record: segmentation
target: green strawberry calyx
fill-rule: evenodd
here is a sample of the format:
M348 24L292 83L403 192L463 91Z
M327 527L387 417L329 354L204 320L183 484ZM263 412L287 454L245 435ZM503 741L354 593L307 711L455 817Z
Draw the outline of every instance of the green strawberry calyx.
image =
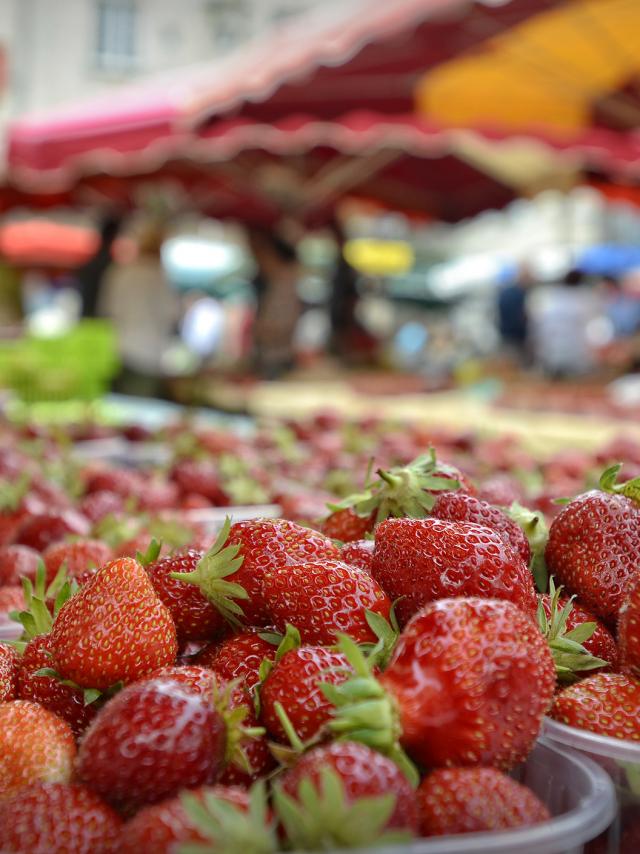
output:
M428 453L421 455L405 466L397 466L388 470L380 469L376 471L377 479L369 481L363 492L352 494L338 503L328 505L332 513L349 508L357 515L364 518L374 514L376 524L390 517L403 518L426 518L435 504L436 498L431 492L457 490L461 486L460 481L456 479L457 471L451 467L437 461L435 450L430 448Z
M260 692L263 685L273 668L282 658L287 652L297 649L301 646L301 637L298 629L290 624L286 624L284 635L275 632L267 631L259 633L259 637L277 647L274 660L268 657L264 658L259 667L259 680L253 690L253 698L255 714L259 717L261 709L261 699Z
M239 626L244 616L244 611L236 600L245 600L249 598L245 589L239 584L227 581L226 578L236 573L244 561L244 556L238 556L240 544L226 545L231 527L231 519L227 517L212 547L206 552L198 563L194 571L182 573L178 572L170 573L170 577L199 587L202 592L212 603L226 620L235 627Z
M411 839L411 834L404 831L385 831L385 827L392 815L396 805L396 796L392 793L376 796L367 796L350 800L347 796L342 778L334 769L323 765L319 770L317 783L309 776L303 778L299 784L295 798L285 792L281 784L274 787L273 802L275 811L285 832L289 845L295 850L327 850L370 847L404 842Z
M401 729L399 714L394 702L377 680L363 651L348 635L340 634L337 646L347 659L355 674L340 685L321 683L320 687L325 696L334 707L333 717L327 725L327 729L334 737L362 742L393 759L412 784L418 786L419 775L415 767L400 745Z
M544 555L549 533L549 529L543 514L539 511L535 511L521 505L517 502L513 502L509 508L505 509L506 514L521 527L525 534L529 543L531 554L529 567L538 591L542 593L547 591L548 584L548 573Z
M278 850L277 836L275 826L269 815L265 782L261 781L253 785L249 793L249 807L247 811L206 789L200 793L185 791L179 796L186 813L206 842L202 843L186 843L179 845L176 849L179 854L204 854L211 851L223 851L227 854L270 854Z
M254 773L245 751L247 740L258 738L265 734L265 729L261 727L246 727L244 722L249 712L249 705L234 706L232 700L233 694L240 684L240 680L234 680L221 687L214 680L213 695L213 705L224 721L226 733L225 754L225 765L233 764L238 768L248 774Z
M617 483L617 478L623 466L623 463L616 463L605 470L600 477L598 486L601 490L610 493L617 494L621 494L640 504L640 477L633 478L625 482Z
M17 481L5 479L0 479L0 512L11 512L16 511L27 494L29 490L31 482L31 477L27 472L23 472Z
M400 631L395 612L397 601L392 604L388 621L382 615L367 609L364 615L367 623L377 638L376 643L363 643L359 645L365 652L370 666L378 666L382 671L386 668L398 639Z
M33 584L29 578L22 577L22 584L25 601L25 608L20 611L12 611L9 616L13 620L22 626L22 633L19 639L10 643L21 653L25 651L28 642L37 636L49 633L61 608L79 589L76 581L67 577L66 564L62 563L56 575L50 584L46 585L46 570L43 561L39 559ZM53 600L53 607L51 611L47 604Z
M540 630L547 640L554 659L558 681L568 685L578 680L578 673L607 666L609 662L590 654L583 645L593 634L597 627L597 622L587 621L577 626L570 631L565 630L573 605L574 595L561 608L560 601L562 586L556 588L553 576L549 580L550 609L551 617L547 618L542 602L539 600L537 615Z

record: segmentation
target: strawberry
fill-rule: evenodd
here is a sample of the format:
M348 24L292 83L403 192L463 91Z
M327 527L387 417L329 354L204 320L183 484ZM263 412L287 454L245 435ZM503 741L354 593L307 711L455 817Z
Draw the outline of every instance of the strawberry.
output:
M139 510L155 513L162 510L171 509L177 506L179 498L179 490L175 483L157 478L150 478L145 480L144 486L138 497L137 506Z
M336 685L347 680L351 668L344 655L321 646L305 646L287 652L273 668L263 683L260 693L261 708L260 721L274 738L286 744L290 739L278 713L278 703L284 709L298 738L305 741L314 737L331 717L333 705L324 695L320 683L327 682Z
M124 512L125 504L125 500L116 492L108 490L98 490L87 495L82 498L78 506L81 513L94 525L100 522L108 516L119 516Z
M231 711L239 711L242 715L242 727L252 735L240 739L237 743L235 761L228 762L218 782L227 786L237 786L248 788L257 780L265 776L274 769L277 763L270 749L264 729L259 727L254 704L250 695L241 684L233 685L229 696L228 705Z
M145 571L135 560L124 558L114 561L101 568L61 609L55 621L51 634L51 643L54 657L54 666L65 679L69 679L82 687L105 690L119 681L126 683L131 682L160 666L172 664L177 656L176 630L170 613L157 596Z
M96 539L82 538L69 542L61 542L53 543L44 550L43 557L46 569L46 583L51 583L62 565L64 563L68 577L87 580L92 573L91 571L99 568L111 560L113 556L111 549L106 543Z
M435 836L494 831L531 825L550 820L551 816L547 808L532 791L494 768L448 768L433 770L422 782L417 793L417 801L420 818L420 831L422 836Z
M190 459L183 459L176 462L171 471L170 475L183 493L196 493L206 498L215 506L224 506L229 503L228 498L223 489L216 464L210 461Z
M636 742L640 740L640 682L627 674L597 673L565 689L556 696L550 715L556 720L564 724L593 732L597 734Z
M337 633L346 633L359 643L376 642L377 638L367 620L367 612L373 612L388 621L391 603L376 581L371 576L339 561L327 560L320 562L285 566L266 572L263 577L263 596L272 619L278 630L282 632L288 623L298 629L303 644L331 644L335 642Z
M363 847L373 843L382 844L386 830L405 831L410 836L417 832L418 816L413 787L393 761L363 744L347 741L338 741L330 744L317 747L303 755L281 776L274 798L274 805L283 822L288 840L296 849L313 850L317 847ZM359 820L354 828L351 811L357 803Z
M85 489L86 494L106 491L114 493L124 499L137 498L145 486L144 479L139 473L129 469L110 467L97 467L88 470L84 473Z
M371 575L372 571L374 544L373 540L366 540L365 539L348 542L341 546L340 551L342 561Z
M25 852L48 854L116 854L120 849L121 819L111 808L92 792L80 785L51 782L47 783L36 783L20 790L14 797L0 803L0 851L21 854Z
M570 632L586 623L595 625L593 632L587 639L581 641L583 647L590 655L609 663L607 669L615 669L618 659L618 649L614 638L609 629L588 610L575 601L572 601L565 625L566 632ZM547 622L552 619L552 595L542 593L539 597ZM557 604L557 608L562 609L566 608L570 601L569 597L559 595ZM591 669L589 675L593 674L595 670Z
M509 601L475 598L459 598L434 601L413 617L401 634L385 672L375 681L360 649L345 635L339 644L358 676L337 686L324 686L325 695L338 707L328 728L378 748L409 768L396 740L417 762L426 767L454 765L493 765L506 770L526 758L537 736L555 686L555 669L551 652L531 618Z
M459 596L478 596L498 598L513 602L528 614L535 616L537 602L531 574L521 558L496 531L474 524L429 518L420 520L406 519L388 519L377 527L372 568L374 577L392 600L398 599L396 611L401 626L424 605L436 599Z
M640 571L630 582L625 591L625 597L620 610L618 625L618 639L620 650L620 657L622 666L630 669L636 676L640 678Z
M147 851L156 854L172 854L178 850L181 843L206 843L209 837L190 816L183 802L183 797L175 797L143 808L130 820L125 824L122 834L119 854L142 854ZM192 790L189 795L203 806L208 795L246 811L249 809L249 796L243 789L219 785Z
M24 593L22 587L17 585L0 587L0 621L3 615L9 615L12 611L22 609L25 605Z
M5 644L0 644L0 703L15 699L17 690L18 664L19 660L17 654L13 648Z
M129 808L155 802L175 794L183 787L194 787L215 781L223 767L225 747L225 726L221 717L207 698L197 691L172 679L161 678L127 686L104 706L85 733L80 745L77 768L79 779L115 806Z
M194 572L203 556L201 552L192 549L153 562L147 565L146 569L157 595L169 610L175 623L179 642L183 643L192 640L212 639L221 633L226 625L224 618L211 601L207 599L198 587L175 578L175 574Z
M0 800L11 796L23 787L36 782L68 782L72 775L76 749L73 733L67 723L36 703L22 700L14 700L0 704Z
M367 534L373 530L375 523L375 516L374 512L364 515L359 515L351 506L333 511L321 524L321 530L326 536L344 543L361 540Z
M548 568L569 591L578 595L581 601L600 618L606 621L615 621L623 600L625 587L637 570L637 555L640 549L640 507L636 501L624 494L611 493L600 489L587 492L570 501L559 513L551 525L545 555ZM614 481L619 467L615 466L603 474L599 484L610 488L612 472Z
M181 666L174 665L161 667L137 681L137 684L161 678L170 679L186 686L207 698L212 698L216 686L221 684L212 671L198 665L187 665Z
M338 548L322 534L286 520L258 519L238 522L232 525L227 519L216 541L193 572L173 573L172 577L198 586L223 614L226 618L235 621L242 617L249 625L268 625L268 612L263 599L262 582L265 573L281 566L339 558ZM243 599L241 607L235 599Z
M260 636L260 630L253 628L239 633L216 644L210 644L200 651L194 659L195 663L203 667L209 668L226 681L241 679L247 692L251 692L260 680L260 666L264 660L275 661L276 646Z
M22 577L34 578L39 558L38 552L26 546L16 544L0 547L0 587L6 585L19 585Z
M442 492L438 496L431 512L432 517L449 521L468 522L488 527L500 533L503 537L520 556L527 565L531 556L530 546L526 536L521 527L498 508L474 496L459 492Z
M482 484L478 497L482 500L491 504L506 507L510 507L512 503L523 503L525 499L525 494L522 484L515 477L502 473L498 473L486 479Z
M52 659L50 634L43 634L35 637L29 641L20 660L18 675L18 695L21 699L33 701L55 713L69 724L75 736L79 738L97 712L98 708L95 702L90 703L85 701L85 692L80 688L64 683L58 678L46 674L38 675L38 671L51 668Z
M88 520L78 512L73 510L44 512L34 515L27 515L20 524L14 538L15 543L25 545L41 552L53 543L65 539L68 535L81 536L87 536L90 528Z

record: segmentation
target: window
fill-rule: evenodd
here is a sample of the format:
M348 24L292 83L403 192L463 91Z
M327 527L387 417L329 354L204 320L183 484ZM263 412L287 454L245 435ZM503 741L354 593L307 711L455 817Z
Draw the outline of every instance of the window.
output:
M135 64L135 45L136 11L134 0L97 0L97 34L96 57L99 68L108 71L119 71L131 69Z

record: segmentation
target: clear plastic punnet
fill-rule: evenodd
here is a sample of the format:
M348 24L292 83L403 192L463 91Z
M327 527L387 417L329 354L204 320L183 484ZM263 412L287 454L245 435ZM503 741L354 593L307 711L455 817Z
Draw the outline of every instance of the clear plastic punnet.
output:
M609 774L614 784L617 798L617 815L608 834L608 847L599 849L607 854L622 853L635 854L640 851L640 743L602 736L545 718L543 731L544 735L559 745L578 751L596 763Z

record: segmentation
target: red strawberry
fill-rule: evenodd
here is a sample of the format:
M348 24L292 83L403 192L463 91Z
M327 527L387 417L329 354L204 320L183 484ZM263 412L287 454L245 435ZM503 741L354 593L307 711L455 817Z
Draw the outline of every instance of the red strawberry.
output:
M125 499L136 498L144 488L144 480L140 474L129 469L110 467L112 468L102 468L98 467L85 472L85 490L87 494L106 491L114 493Z
M353 566L369 574L372 574L372 569L374 545L374 541L365 539L346 543L340 548L341 560L351 566Z
M418 808L420 815L420 831L423 836L429 836L485 832L528 826L550 820L551 816L547 808L531 790L494 768L449 768L432 771L422 782L417 793Z
M177 642L175 626L168 610L158 598L144 569L133 559L123 558L114 561L101 568L61 609L55 621L51 634L51 643L54 655L54 666L65 679L70 679L82 687L105 690L119 681L131 682L160 666L174 663L177 653Z
M121 819L113 810L92 792L81 785L53 783L35 783L23 789L13 797L0 803L0 851L17 854L45 852L49 854L115 854L120 851Z
M97 524L108 516L118 516L123 513L125 505L125 501L118 493L108 490L98 490L83 497L79 504L79 509L93 525Z
M3 615L7 615L14 610L19 610L25 607L25 602L24 593L22 587L17 585L0 587L0 621Z
M218 782L227 786L239 786L247 788L251 786L253 782L265 776L274 769L277 764L270 749L266 735L262 729L262 735L255 735L240 739L238 746L241 752L241 758L236 752L236 760L227 764ZM258 726L258 722L253 702L246 690L240 685L236 685L231 692L229 699L229 710L241 710L244 714L242 721L242 726L250 731Z
M21 699L33 701L55 713L69 724L76 737L80 736L96 714L98 709L95 703L85 703L84 690L64 684L53 676L35 674L42 669L51 668L52 662L50 634L42 634L29 641L20 660L18 675L18 695Z
M148 851L157 854L172 854L178 850L181 843L204 843L211 840L188 814L181 797L175 797L141 809L124 827L118 854L143 854ZM249 807L249 795L242 789L221 785L196 789L189 793L201 803L209 795L247 811Z
M161 678L177 681L207 698L212 700L215 687L224 684L218 681L215 673L203 667L195 665L186 665L182 666L174 665L161 667L137 681L137 684Z
M19 585L22 577L34 579L39 559L38 552L26 546L16 544L0 547L0 586L9 585Z
M111 548L101 540L85 538L81 538L74 541L53 543L42 553L46 569L46 583L51 583L64 562L68 577L87 580L93 570L98 569L111 560L113 556Z
M21 522L15 535L15 543L26 545L41 552L53 543L65 539L68 535L81 536L87 536L89 532L89 521L77 511L71 510L45 512L35 515L29 515Z
M146 566L147 572L158 596L170 611L176 626L179 642L194 640L212 639L221 633L226 626L224 618L211 601L205 597L199 588L174 577L173 573L189 573L194 572L203 556L201 551L190 550L178 554L169 556Z
M614 637L602 622L598 621L597 617L588 610L573 600L566 624L566 632L570 632L582 624L594 622L596 625L593 634L586 640L582 642L582 646L586 649L588 653L609 663L608 670L616 667L618 659L618 650ZM551 601L552 597L548 594L542 594L539 598L545 613L547 620L551 620ZM560 596L558 604L560 609L564 608L569 601L569 597ZM589 676L597 671L591 670Z
M363 516L359 515L354 509L348 507L333 511L322 523L322 532L328 537L346 543L363 539L365 535L373 530L375 523L375 514L371 512Z
M498 508L473 496L460 492L444 492L439 494L431 512L432 517L450 521L467 522L478 524L492 529L500 533L503 537L528 565L531 555L530 547L526 536L521 527Z
M145 480L144 486L141 490L138 499L138 506L140 510L155 513L162 510L170 510L177 506L179 499L179 490L175 483L156 478Z
M81 742L77 768L80 779L114 805L129 807L152 803L177 793L179 789L202 785L215 781L223 767L225 744L225 724L209 700L196 691L171 679L160 678L128 686L107 703L91 724Z
M637 570L637 556L640 550L640 506L632 499L622 495L593 490L574 499L564 507L551 524L545 555L547 567L570 592L577 594L581 601L599 617L607 621L616 620L623 599L625 587Z
M195 572L174 574L174 578L197 585L229 620L243 616L247 623L258 626L268 624L268 613L263 599L262 582L265 572L282 566L339 558L338 549L328 538L317 532L286 520L259 519L238 522L232 525L227 521L213 546L200 562ZM236 601L242 599L241 607Z
M5 644L0 643L0 703L15 699L16 695L17 687L18 665L19 659L17 654L13 648Z
M276 710L276 703L281 704L299 738L304 741L314 737L331 717L333 705L325 696L320 686L324 681L336 685L344 682L348 678L351 668L344 655L321 646L307 646L288 651L270 672L263 684L260 692L261 706L260 720L272 736L281 742L288 743L289 739Z
M479 525L428 518L420 520L406 519L391 519L381 523L377 528L373 561L373 575L392 600L399 599L395 610L401 626L424 605L436 599L459 596L479 596L504 599L513 602L528 614L535 616L537 602L531 574L519 555L512 550L499 533Z
M346 633L359 643L376 642L377 637L367 621L367 610L376 613L388 621L391 606L391 602L375 580L367 574L338 561L328 560L320 562L286 566L266 572L263 578L263 596L272 619L279 631L284 632L288 623L299 630L302 642L309 644L331 644L335 642L337 633Z
M484 481L479 493L479 498L490 504L505 507L510 507L514 502L521 503L526 503L525 498L525 493L521 483L512 476L500 473L491 476Z
M360 828L355 828L363 837L350 840L351 844L365 845L369 842L379 841L376 837L388 829L404 830L412 834L417 833L418 819L414 790L409 781L394 762L366 745L347 741L339 741L326 745L317 747L300 757L294 766L283 774L276 797L276 809L283 792L290 797L295 805L300 805L300 786L305 779L311 783L320 802L323 797L323 783L328 770L337 778L343 793L342 801L335 805L331 813L311 812L316 825L308 829L304 839L288 838L298 847L301 843L310 850L320 837L326 842L330 838L337 846L346 841L344 834L354 830L347 820L348 806L364 799L392 795L394 803L386 815L374 812L370 817L371 825L363 821Z
M425 767L453 765L494 765L506 770L526 758L537 736L555 686L555 669L551 652L533 620L509 601L475 598L442 599L428 605L412 619L401 634L385 673L367 689L366 675L368 668L360 649L347 637L340 642L358 675L357 680L326 689L326 695L338 708L330 728L374 745L401 761L394 732L411 757ZM387 691L387 699L380 691L381 686Z
M196 493L207 498L215 506L224 506L229 503L228 498L221 485L218 469L215 463L203 460L183 459L175 463L171 471L171 476L183 493Z
M72 775L76 749L73 734L68 724L54 714L35 703L22 700L15 700L0 704L0 800L11 796L23 787L36 782L68 782Z
M556 697L550 713L554 719L564 724L596 733L600 735L637 742L640 738L640 682L632 677L624 674L599 673L582 680L560 692Z
M621 665L631 669L637 677L640 677L640 572L638 572L627 587L625 591L625 597L620 612L618 624L618 639L620 650Z
M259 636L260 629L248 629L218 643L209 645L200 651L195 658L195 663L203 667L209 668L226 681L241 679L247 692L251 692L260 680L259 670L263 660L275 661L276 647Z

